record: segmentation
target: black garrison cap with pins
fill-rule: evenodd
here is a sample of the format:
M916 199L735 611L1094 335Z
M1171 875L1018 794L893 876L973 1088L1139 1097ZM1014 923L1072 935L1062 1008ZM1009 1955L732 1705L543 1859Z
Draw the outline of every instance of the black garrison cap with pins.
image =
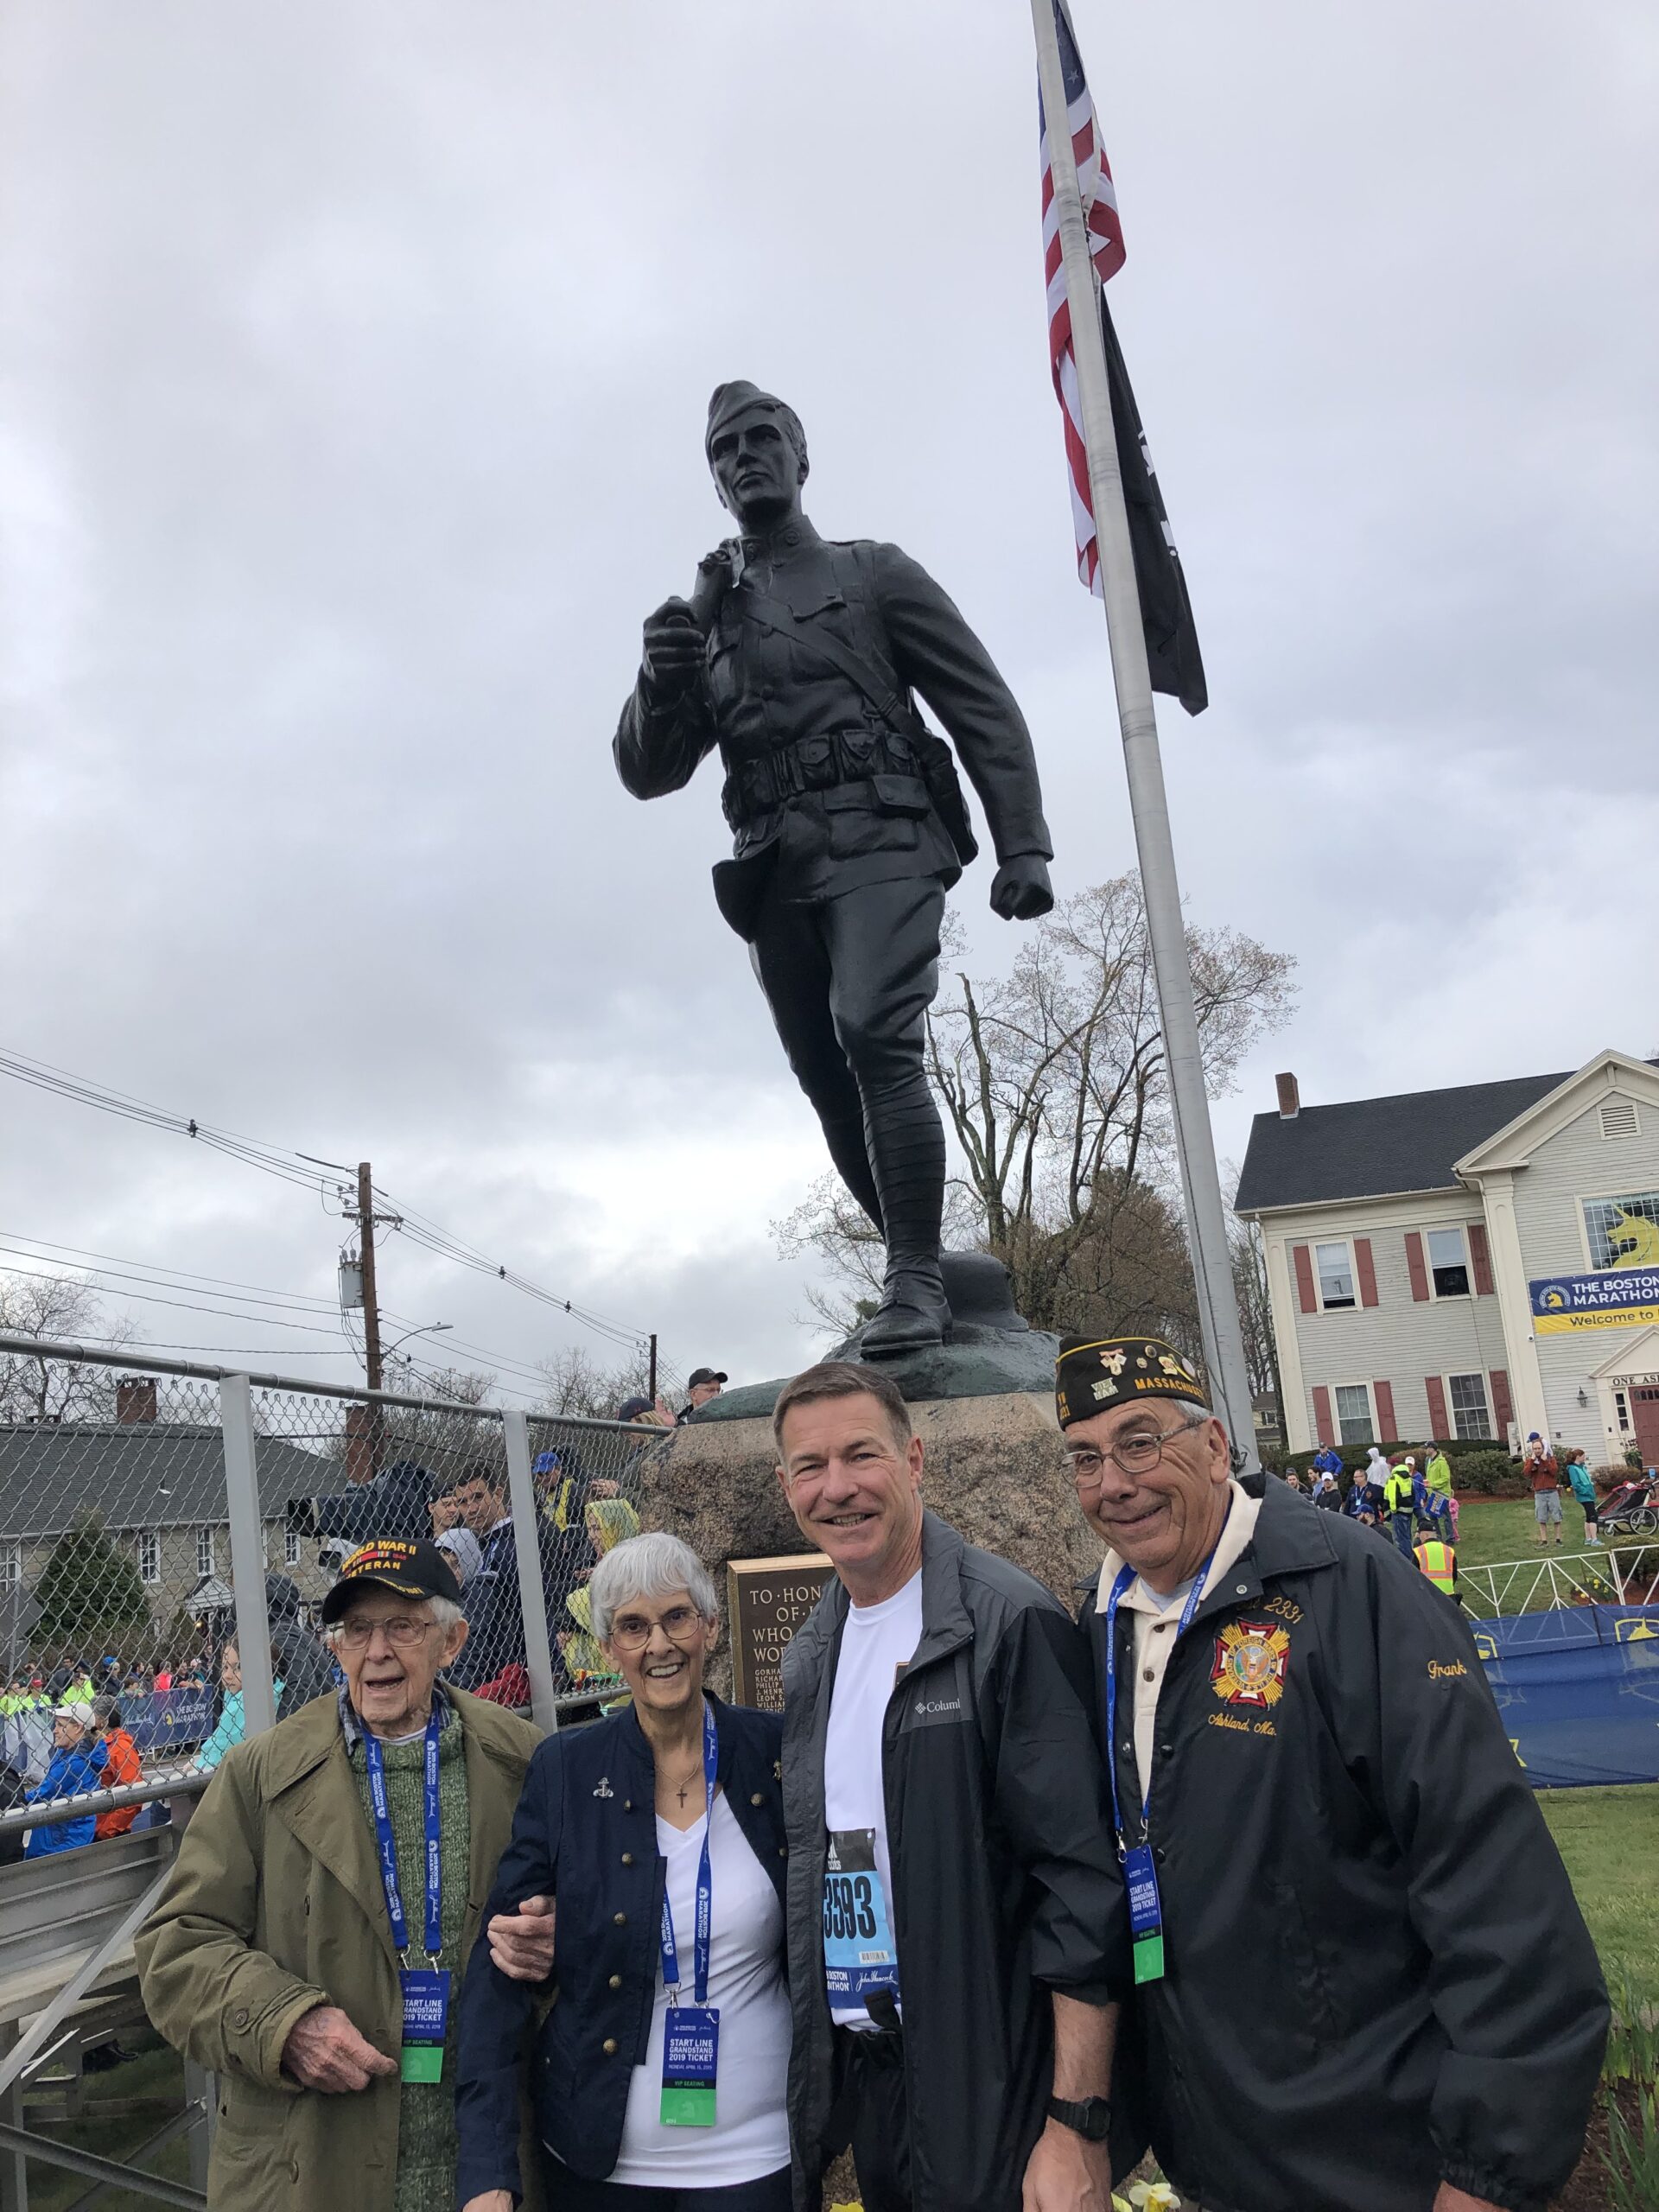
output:
M1166 1341L1138 1335L1096 1338L1084 1333L1063 1337L1056 1362L1057 1416L1062 1428L1140 1398L1164 1395L1208 1408L1208 1396L1198 1370Z

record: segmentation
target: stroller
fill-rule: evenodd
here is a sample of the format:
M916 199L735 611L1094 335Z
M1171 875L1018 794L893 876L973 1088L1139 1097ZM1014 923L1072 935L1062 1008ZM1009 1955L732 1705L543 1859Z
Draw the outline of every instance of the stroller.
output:
M1645 1472L1620 1484L1603 1501L1598 1517L1598 1529L1604 1535L1646 1535L1659 1534L1659 1477Z

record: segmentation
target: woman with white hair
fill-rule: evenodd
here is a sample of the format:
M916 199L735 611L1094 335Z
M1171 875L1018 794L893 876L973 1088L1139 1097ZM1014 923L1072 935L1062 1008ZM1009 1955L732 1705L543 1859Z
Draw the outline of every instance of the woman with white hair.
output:
M628 1709L543 1743L532 1761L489 1908L492 1914L537 1913L550 1897L557 1917L553 1974L524 1969L494 1930L474 1955L463 1993L457 2088L458 2200L467 2212L508 2212L524 2193L518 2142L521 2056L532 2012L543 2012L529 2078L550 2202L569 2212L787 2212L791 2202L785 2080L791 2025L783 1975L785 1847L780 1774L781 1717L724 1703L702 1686L719 1629L714 1582L696 1555L676 1536L656 1532L619 1541L595 1567L588 1586L594 1641L632 1694ZM538 1984L556 1986L556 2004L537 2007Z

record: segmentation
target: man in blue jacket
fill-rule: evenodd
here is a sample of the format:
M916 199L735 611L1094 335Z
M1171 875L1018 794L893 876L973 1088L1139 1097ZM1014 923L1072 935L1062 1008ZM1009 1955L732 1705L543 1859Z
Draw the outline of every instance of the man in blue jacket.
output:
M105 1747L95 1733L95 1719L90 1705L71 1701L54 1707L54 1750L41 1784L27 1797L30 1805L72 1798L100 1789L105 1758ZM85 1815L33 1827L23 1855L30 1860L92 1842L96 1815L90 1810Z

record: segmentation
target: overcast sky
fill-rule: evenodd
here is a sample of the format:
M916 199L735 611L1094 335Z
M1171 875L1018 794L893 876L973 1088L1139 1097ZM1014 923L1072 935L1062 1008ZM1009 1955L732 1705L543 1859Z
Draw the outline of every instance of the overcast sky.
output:
M470 4L12 0L0 30L0 1044L174 1109L375 1172L394 1197L552 1289L661 1336L672 1362L772 1375L810 1353L801 1264L779 1259L769 1230L820 1169L819 1140L708 879L727 844L712 766L678 797L641 806L615 780L608 744L637 660L639 621L723 531L700 447L710 386L750 376L793 401L811 442L808 510L826 534L896 539L940 577L988 643L1033 723L1065 893L1134 862L1101 614L1077 585L1043 322L1031 24L1024 1ZM1236 1159L1281 1065L1312 1102L1578 1066L1599 1046L1659 1044L1653 880L1659 812L1654 754L1659 28L1640 0L1334 8L1325 0L1075 0L1075 20L1116 175L1128 257L1112 303L1190 579L1213 702L1201 720L1160 714L1178 854L1191 918L1244 928L1300 962L1300 1012L1217 1109L1218 1149ZM0 1230L141 1262L331 1298L341 1228L305 1192L164 1135L0 1079ZM393 1239L383 1260L387 1306L518 1363L587 1338L562 1315ZM352 1378L332 1338L115 1300L153 1342L269 1349L267 1363ZM1012 957L982 861L956 894L981 969Z

